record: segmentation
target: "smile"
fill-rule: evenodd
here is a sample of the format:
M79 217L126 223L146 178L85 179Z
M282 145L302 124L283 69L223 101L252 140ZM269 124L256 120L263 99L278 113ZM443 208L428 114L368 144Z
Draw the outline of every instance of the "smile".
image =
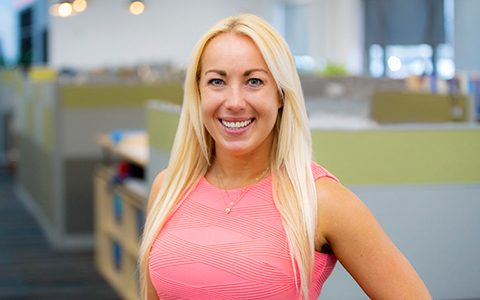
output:
M243 128L249 125L253 120L254 119L249 119L249 120L238 122L229 122L222 120L221 121L224 126L230 129L234 130L238 130Z

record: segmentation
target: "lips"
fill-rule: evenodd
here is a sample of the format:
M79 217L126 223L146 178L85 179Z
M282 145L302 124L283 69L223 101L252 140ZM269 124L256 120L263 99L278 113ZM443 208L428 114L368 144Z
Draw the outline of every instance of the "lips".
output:
M246 127L253 122L254 118L242 121L235 121L229 122L222 119L220 119L221 123L226 127L229 129L234 130L239 130Z

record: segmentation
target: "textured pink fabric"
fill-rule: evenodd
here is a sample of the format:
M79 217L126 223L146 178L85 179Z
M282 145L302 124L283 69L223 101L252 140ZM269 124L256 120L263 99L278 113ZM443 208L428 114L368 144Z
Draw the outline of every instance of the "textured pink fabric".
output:
M149 260L150 276L161 300L181 299L298 299L299 295L297 289L286 235L280 215L273 202L271 176L254 185L229 214L225 214L225 206L219 189L215 188L202 178L190 194L183 200L169 219L153 244ZM310 299L317 299L320 294L323 283L331 273L337 260L333 254L328 255L316 252L315 256L314 271ZM312 170L315 179L326 176L338 180L319 165L312 163ZM243 190L229 190L232 199Z

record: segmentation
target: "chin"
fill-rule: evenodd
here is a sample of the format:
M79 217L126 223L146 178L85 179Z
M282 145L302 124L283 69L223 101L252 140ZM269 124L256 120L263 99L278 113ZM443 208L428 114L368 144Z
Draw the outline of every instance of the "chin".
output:
M225 151L232 155L237 156L242 156L247 154L251 152L253 152L246 149L240 149L234 148L236 149L226 148Z

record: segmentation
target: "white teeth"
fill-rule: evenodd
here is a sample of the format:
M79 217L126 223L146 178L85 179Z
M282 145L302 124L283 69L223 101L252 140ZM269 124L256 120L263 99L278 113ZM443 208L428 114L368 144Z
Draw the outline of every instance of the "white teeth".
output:
M222 124L227 127L231 129L237 130L241 128L245 127L251 123L253 119L248 119L250 120L239 122L227 122L223 120L222 119Z

